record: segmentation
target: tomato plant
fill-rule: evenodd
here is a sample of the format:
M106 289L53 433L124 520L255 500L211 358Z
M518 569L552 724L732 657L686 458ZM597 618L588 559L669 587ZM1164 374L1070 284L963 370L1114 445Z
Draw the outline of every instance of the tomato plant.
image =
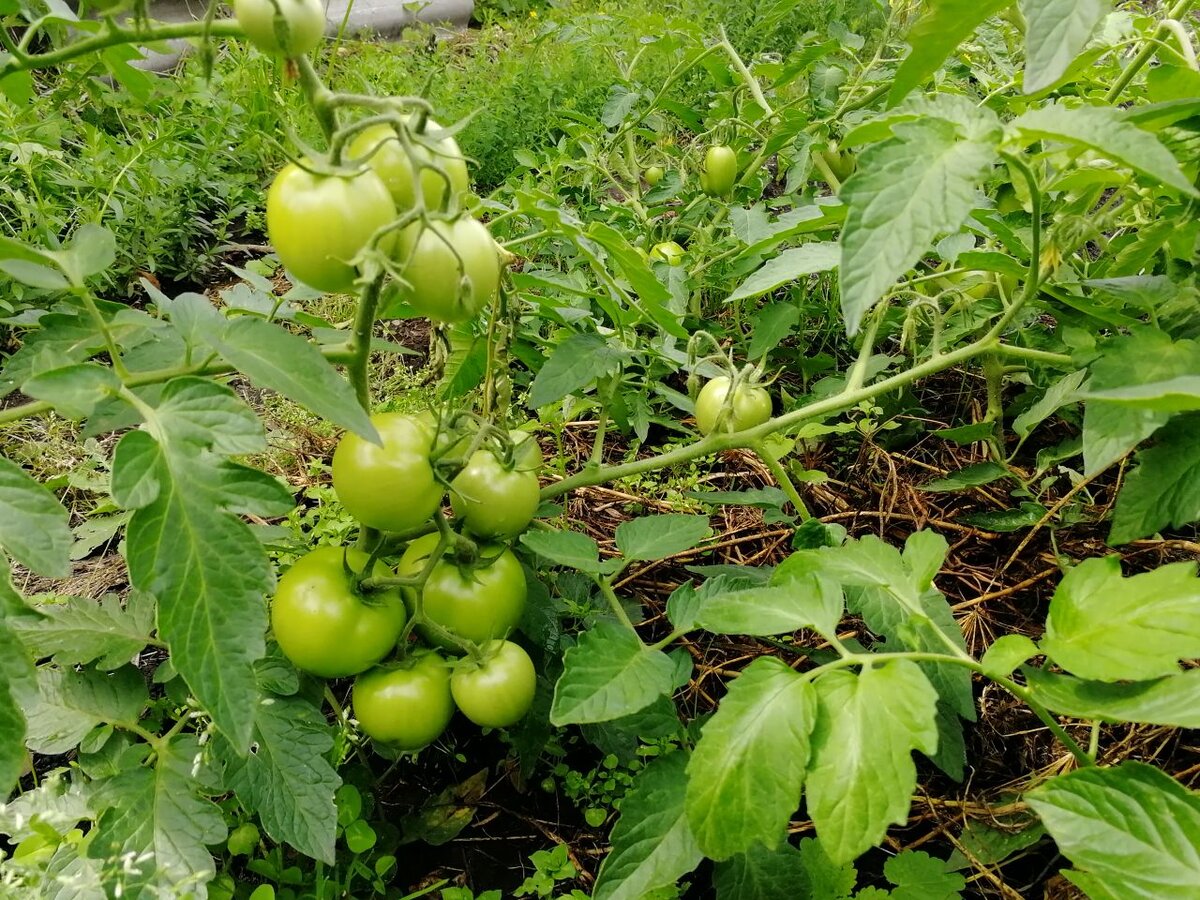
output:
M522 469L520 463L532 461L528 452L517 449L511 466L506 466L492 450L484 449L475 452L451 484L450 498L455 513L471 532L485 538L514 538L529 525L540 502L539 484L535 469Z
M353 263L375 232L396 219L396 209L387 188L373 171L367 170L353 176L321 175L307 171L293 162L281 169L267 194L266 215L268 236L286 270L310 286L326 292L344 292L352 290L358 273Z
M326 22L325 10L320 0L235 0L232 4L237 21L250 41L265 53L282 53L289 57L307 54L318 46L324 34Z
M424 613L433 624L461 638L480 644L506 636L519 622L526 603L527 587L522 567L510 550L497 546L482 545L479 549L480 559L473 563L461 563L445 556L436 562L420 590L420 595ZM413 541L401 558L397 569L400 575L414 575L422 571L439 542L438 535L430 534ZM423 635L434 644L453 650L459 648L436 632L426 629ZM410 603L414 602L413 591L409 591Z
M368 555L354 548L320 547L300 558L282 576L271 604L271 626L276 640L286 657L300 669L328 678L346 677L366 670L389 654L395 647L407 618L404 603L397 588L365 596L356 589L356 580L368 562ZM385 568L377 562L372 574L381 574Z
M537 682L535 668L527 653L518 645L510 641L491 641L483 649L483 662L459 661L450 681L452 695L459 710L475 724L486 727L503 728L515 725L528 713L533 701Z
M343 436L333 454L333 485L339 500L348 511L363 524L385 531L401 532L416 527L427 521L442 501L444 490L435 477L429 454L434 435L425 420L398 413L380 413L370 418L383 443L378 445L352 432Z
M416 312L437 321L452 323L464 321L478 314L496 293L499 284L500 266L495 242L484 225L472 217L463 216L450 223L435 221L422 228L406 231L398 243L397 258L401 265L402 294Z
M728 376L717 376L706 383L700 391L696 401L695 415L698 430L706 436L717 430L738 431L760 425L770 419L772 411L771 395L763 387L743 383L734 388L730 400L731 380Z
M465 194L469 188L469 177L466 162L456 141L451 137L432 140L422 135L407 137L412 143L411 155L402 143L397 131L389 124L378 124L364 129L348 144L347 153L352 159L365 159L389 190L398 209L409 210L416 205L416 183L420 184L424 204L431 209L442 209L449 198ZM438 132L442 127L432 119L425 119L426 132ZM415 121L411 118L406 122L410 127Z
M431 651L409 659L395 666L377 668L356 677L352 693L353 712L363 733L373 739L403 751L416 751L435 741L443 732L453 716L455 708L451 693L451 671L445 660Z

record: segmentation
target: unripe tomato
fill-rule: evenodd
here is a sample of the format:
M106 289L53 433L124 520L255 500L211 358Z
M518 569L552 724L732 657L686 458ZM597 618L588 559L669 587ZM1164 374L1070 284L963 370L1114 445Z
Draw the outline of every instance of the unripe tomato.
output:
M391 193L397 207L402 212L412 209L416 204L413 162L393 129L388 124L380 124L361 131L350 143L347 149L348 157L360 159L370 154L369 165L380 177ZM415 139L412 143L413 154L419 161L435 163L444 169L449 178L449 196L458 196L469 190L469 177L466 162L456 141L451 136L433 143L433 151ZM421 166L420 182L426 209L443 209L447 199L447 180L436 171ZM437 130L442 127L430 118L427 123L428 130Z
M540 502L540 486L535 472L516 468L507 468L490 450L482 449L475 452L452 482L450 496L455 515L462 518L470 532L485 538L512 539L527 528Z
M399 413L382 413L370 417L384 444L377 446L349 431L340 440L333 457L333 486L338 499L350 514L364 525L384 531L405 531L425 523L442 503L443 491L436 478L429 458L433 435L428 425L420 418Z
M407 230L401 237L396 255L402 266L401 294L418 313L436 321L451 323L462 322L478 314L496 293L499 284L500 266L497 245L484 225L473 217L463 216L451 224L438 221L431 222L424 228Z
M831 140L823 154L825 160L831 171L839 181L844 182L854 173L857 167L855 155L839 148L838 144Z
M730 147L722 145L714 145L707 150L700 174L700 185L705 194L718 198L727 197L732 191L737 177L737 159L735 151Z
M661 261L673 266L681 265L685 251L676 241L667 241L656 244L651 250L649 256L650 260L655 261Z
M524 649L511 641L492 641L484 649L483 663L477 665L466 661L460 662L451 677L451 689L454 701L466 717L475 724L486 727L502 728L517 724L528 712L534 699L537 681L534 665Z
M405 607L398 589L373 592L367 600L356 591L353 577L346 569L347 564L354 573L360 573L370 558L358 549L327 546L315 549L300 559L281 577L271 607L271 623L275 638L284 654L300 669L327 678L347 677L366 670L385 657L394 647L407 619ZM390 575L385 566L376 562L372 575Z
M509 434L514 446L513 455L516 470L524 472L537 472L544 466L544 458L541 448L533 434L516 429L510 429Z
M265 53L283 53L290 58L305 54L317 47L324 35L326 20L324 5L318 0L233 0L232 4L236 19L249 41Z
M768 392L762 387L741 384L737 389L730 412L723 424L723 431L739 431L759 425L770 419L772 411L772 401ZM695 416L698 428L702 434L707 435L714 431L730 389L730 379L726 376L718 376L707 382L701 390L696 402Z
M266 217L268 238L286 269L303 283L326 292L350 292L357 274L351 262L363 249L375 231L397 219L395 205L385 185L371 169L352 177L313 175L293 163L285 166L275 178L267 196ZM388 241L383 247L386 251L395 241Z
M479 550L485 558L496 557L490 563L473 568L460 567L455 561L444 557L435 564L421 593L424 613L430 620L464 638L478 644L503 637L518 624L526 604L527 588L523 569L511 551L495 546L484 545ZM403 554L397 570L401 576L420 574L439 541L438 534L430 534L413 541ZM429 630L419 628L426 640L454 650L454 644L441 640ZM410 591L405 591L411 603L415 599Z
M655 186L661 181L665 174L664 169L660 166L655 165L646 169L643 176L646 182L651 186Z
M394 668L376 668L357 677L352 690L352 708L362 732L374 740L386 743L400 750L416 751L430 744L442 734L455 712L450 686L450 670L445 660L435 653L427 653L414 658L410 657Z

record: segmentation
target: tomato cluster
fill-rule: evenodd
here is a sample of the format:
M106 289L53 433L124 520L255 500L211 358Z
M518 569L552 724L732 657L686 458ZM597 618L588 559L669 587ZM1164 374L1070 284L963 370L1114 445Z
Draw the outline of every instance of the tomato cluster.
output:
M526 605L527 586L523 567L506 544L528 527L538 507L542 452L530 434L487 427L465 435L438 422L432 414L380 413L371 417L382 443L376 445L350 432L341 439L333 455L333 487L339 501L361 524L400 544L414 531L392 569L378 552L371 554L356 548L318 547L297 561L281 578L270 612L274 635L283 653L300 669L325 678L356 677L352 692L353 710L363 734L398 751L415 751L437 739L458 708L470 721L493 729L514 724L530 709L536 685L534 666L525 650L506 638L518 625ZM448 522L441 513L448 493L455 518ZM414 645L407 639L414 631L421 641Z

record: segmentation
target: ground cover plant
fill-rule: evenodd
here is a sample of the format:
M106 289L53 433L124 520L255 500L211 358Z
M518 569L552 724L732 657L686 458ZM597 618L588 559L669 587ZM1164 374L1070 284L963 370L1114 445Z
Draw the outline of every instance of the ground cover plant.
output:
M1186 897L1200 883L1196 660L1200 658L1200 331L1195 259L1200 238L1200 74L1192 2L1146 7L1065 0L840 5L808 31L813 4L775 1L702 16L694 6L668 4L650 21L598 5L567 15L541 4L489 4L489 17L519 17L523 61L543 61L541 117L521 111L526 146L489 155L487 189L472 181L472 158L502 129L496 108L467 120L431 101L414 77L481 71L480 46L465 43L394 51L408 74L393 72L378 48L321 40L311 0L244 0L230 17L161 26L135 4L129 20L10 0L0 6L5 114L32 129L19 110L68 83L134 93L144 77L129 69L130 48L187 36L199 46L187 90L263 75L244 171L222 150L208 171L218 197L205 210L242 208L234 278L199 292L129 274L151 270L137 226L84 185L77 217L61 187L32 210L23 193L0 240L12 342L0 371L0 892L11 896L751 898ZM543 72L584 72L591 52L613 76L602 97L552 84ZM16 149L8 185L46 184L30 166L43 153ZM179 98L150 100L135 112L140 129ZM54 471L47 447L71 447L66 471Z

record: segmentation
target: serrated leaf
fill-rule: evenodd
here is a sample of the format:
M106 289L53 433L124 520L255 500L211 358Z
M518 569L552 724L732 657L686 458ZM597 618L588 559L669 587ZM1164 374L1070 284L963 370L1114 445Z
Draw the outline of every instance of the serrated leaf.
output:
M817 242L786 250L770 258L764 265L743 281L741 285L726 299L727 303L761 296L809 275L831 271L838 266L841 257L837 242Z
M592 538L579 532L563 531L538 530L525 532L521 537L521 543L530 550L549 562L586 572L598 574L601 570L598 545Z
M256 810L263 827L273 840L286 843L307 856L329 864L334 862L337 813L334 797L341 780L325 756L334 745L331 729L317 708L301 698L263 697L254 704L251 751L242 758L227 756L226 782L247 808Z
M671 293L658 279L647 263L620 232L603 222L592 222L587 229L587 235L606 249L638 296L646 318L658 325L663 331L676 337L686 339L690 334L679 321L679 317L667 308L672 298Z
M89 731L101 723L136 724L149 699L143 679L137 669L128 666L110 674L87 670L77 671L42 665L37 671L37 693L24 698L22 703L27 721L27 745L35 752L49 755L62 754L74 749Z
M0 554L0 797L7 797L20 775L26 759L25 746L26 722L19 695L34 689L35 669L24 645L10 627L20 621L24 603L12 584L7 559ZM0 815L0 832L4 832L3 819Z
M805 837L798 848L790 844L784 844L773 851L758 845L715 866L714 881L718 900L846 900L851 896L856 880L856 873L852 864L836 865L830 860L817 840Z
M654 561L689 550L713 535L707 516L682 514L663 514L665 515L642 516L625 522L618 526L615 533L615 542L622 555L628 560Z
M1107 893L1098 896L1134 900L1152 900L1187 896L1200 881L1200 798L1160 770L1140 762L1129 761L1111 768L1092 767L1051 779L1024 797L1041 819L1065 856L1086 876L1086 882L1102 885Z
M775 848L784 837L787 822L799 803L810 754L810 737L816 713L816 699L812 684L776 658L759 657L732 682L715 715L705 724L688 767L687 815L697 841L706 856L720 861L747 851L757 844Z
M791 334L793 328L798 324L800 317L800 309L796 303L779 302L764 306L754 317L754 327L751 339L746 352L749 359L757 359L764 356L776 347Z
M993 678L1007 678L1015 669L1040 652L1036 644L1025 635L1009 634L998 638L987 650L981 660L983 673Z
M45 774L34 787L18 794L6 803L0 803L0 831L11 841L18 842L36 833L39 827L49 827L59 834L63 834L83 820L96 818L90 804L91 784L80 780L68 778L66 769L58 769Z
M556 347L537 374L530 387L529 402L530 407L536 409L558 401L570 394L581 391L591 386L597 379L611 374L619 368L623 355L597 334L586 332L574 334Z
M579 638L578 643L564 654L564 672L556 684L550 718L553 725L604 722L634 713L673 690L674 663L664 652L648 648L629 630L616 622L601 620Z
M1080 399L1079 391L1087 375L1086 370L1079 370L1054 381L1037 401L1013 420L1013 430L1021 438L1027 437L1035 427L1062 407Z
M895 74L889 94L889 105L895 105L914 88L922 84L939 69L948 56L985 20L1010 4L1011 0L930 0L925 6L924 14L910 30L906 38L912 49Z
M1169 526L1182 527L1200 519L1200 415L1192 414L1173 419L1158 435L1154 445L1137 453L1138 465L1126 479L1118 496L1108 543L1116 545L1150 535Z
M133 885L146 887L148 895L186 896L200 890L216 873L209 846L223 841L228 831L220 808L206 796L204 751L195 735L180 735L156 747L156 763L152 768L132 767L101 783L92 797L95 808L102 811L88 854L98 860L126 859L129 863L122 873ZM139 896L138 890L124 892Z
M204 337L230 363L259 387L275 391L332 423L373 441L379 437L348 381L339 375L314 344L278 326L253 316L242 316L232 320L217 334L205 333Z
M1063 76L1070 65L1082 52L1099 23L1111 10L1111 4L1105 0L1020 0L1020 9L1026 21L1025 38L1025 70L1023 88L1024 93L1033 94L1052 86Z
M947 871L945 862L922 851L906 850L886 860L884 864L884 874L895 887L891 894L892 900L958 900L967 883L961 874Z
M791 633L804 628L814 629L825 636L834 632L844 610L844 598L841 588L830 579L811 574L792 578L781 584L740 588L721 593L711 592L705 597L695 617L696 623L710 632L722 634L770 635Z
M96 404L117 390L121 383L111 368L93 363L83 363L51 370L34 376L21 386L22 392L30 397L50 403L59 412L67 418L78 420L90 415Z
M69 555L72 540L68 522L68 514L55 497L12 461L0 456L0 547L21 564L46 577L65 578L70 572Z
M1199 194L1170 151L1152 134L1127 121L1117 108L1109 106L1069 106L1060 101L1033 108L1021 115L1009 125L1010 134L1018 135L1024 144L1039 140L1054 140L1083 145L1137 172L1192 196Z
M1126 578L1121 575L1120 557L1089 558L1065 574L1050 603L1041 650L1073 675L1098 681L1147 680L1179 672L1179 660L1200 657L1200 580L1196 576L1196 563L1174 563Z
M84 597L67 597L36 606L40 616L18 620L13 624L24 642L41 658L51 657L60 666L84 665L95 662L100 670L112 670L129 663L133 656L145 648L153 631L155 610L152 599L143 593L133 590L124 606L117 594L107 594L98 601Z
M267 449L262 423L231 388L203 378L190 376L171 380L166 386L155 409L154 435L159 444L167 444L170 450L193 453L207 448L218 454L234 455L255 453Z
M621 802L621 815L611 833L612 849L601 868L593 895L594 900L639 900L650 891L673 884L699 864L703 856L692 835L686 816L684 803L687 785L686 767L688 759L686 752L673 752L654 761L639 775L633 788Z
M910 661L900 660L871 666L856 674L841 669L829 672L815 680L818 710L812 737L812 761L808 782L808 810L824 848L834 862L848 862L880 842L889 826L906 822L917 773L911 754L915 748L928 756L936 753L938 737L936 718L938 694L918 666Z
M895 137L869 148L860 157L858 171L844 184L841 196L849 208L841 240L840 273L843 315L849 336L856 334L866 313L878 302L897 279L923 256L939 233L957 232L974 207L977 187L995 162L1000 133L998 123L976 127L965 137L956 126L945 120L933 118L894 125Z
M1028 667L1022 670L1035 700L1058 714L1084 719L1096 719L1107 722L1132 722L1181 728L1200 728L1200 669L1189 669L1181 673L1154 680L1124 683L1106 683L1047 673L1039 669Z

